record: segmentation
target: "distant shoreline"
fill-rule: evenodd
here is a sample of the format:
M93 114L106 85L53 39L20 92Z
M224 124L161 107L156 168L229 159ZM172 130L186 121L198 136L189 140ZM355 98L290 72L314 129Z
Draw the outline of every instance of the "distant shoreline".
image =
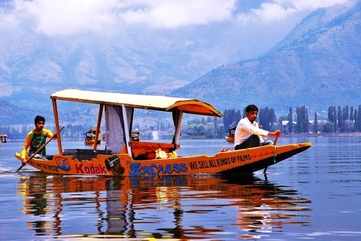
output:
M361 136L361 132L346 132L344 133L324 133L316 134L300 133L286 134L282 134L281 138L282 137L356 137Z
M281 138L303 137L361 137L361 132L352 132L348 133L327 133L313 134L303 133L283 134L281 136ZM186 136L181 139L186 140L218 140L224 140L224 138L213 138L202 136L196 136L194 137ZM83 139L81 138L63 138L63 140L68 141L83 141ZM22 142L25 140L23 139L8 139L8 142ZM145 139L142 141L151 141L153 140ZM4 143L2 144L7 144L5 143Z

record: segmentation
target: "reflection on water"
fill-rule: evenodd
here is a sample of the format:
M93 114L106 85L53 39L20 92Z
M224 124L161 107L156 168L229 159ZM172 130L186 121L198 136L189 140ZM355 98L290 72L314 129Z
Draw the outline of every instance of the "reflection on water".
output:
M93 177L49 176L33 173L20 177L17 189L23 200L23 212L28 219L27 225L36 235L57 236L72 238L85 236L102 237L147 238L145 237L164 238L189 239L201 238L224 239L254 238L263 236L270 232L282 231L285 225L307 225L310 221L310 200L301 196L290 187L280 186L252 177L241 177L237 180L228 180L210 176L188 177L167 177L160 179L136 179L126 178L122 179Z
M190 239L203 238L213 240L234 240L238 239L285 240L361 240L361 190L361 136L345 137L300 137L280 138L279 143L293 143L307 140L313 142L313 147L308 150L267 169L269 182L255 178L228 180L208 176L169 178L158 180L106 179L102 178L49 176L41 175L26 165L20 174L13 172L20 166L13 154L20 148L23 142L0 145L0 240L48 240L54 238L61 240L78 239L122 237L127 238L143 239L148 237ZM224 147L224 140L187 140L183 142L183 155L196 152L211 154ZM55 152L56 143L50 143L49 153ZM264 179L262 172L254 174ZM69 147L77 143L66 143Z

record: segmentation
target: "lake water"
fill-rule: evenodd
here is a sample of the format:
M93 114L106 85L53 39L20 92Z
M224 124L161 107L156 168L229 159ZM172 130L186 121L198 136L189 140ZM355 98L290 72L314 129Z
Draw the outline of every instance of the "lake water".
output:
M161 179L146 179L87 177L44 175L26 166L19 175L14 172L19 165L13 156L20 148L21 142L0 144L0 240L80 240L129 239L140 240L156 238L171 239L183 239L234 240L242 239L259 240L361 240L361 137L306 137L304 138L281 138L281 143L301 142L307 140L314 144L312 148L269 168L267 178L260 172L255 173L254 177L229 180L214 176L169 177ZM227 145L223 140L184 140L182 153L214 153ZM48 153L55 152L54 142L48 149ZM81 143L67 142L67 146L81 145Z

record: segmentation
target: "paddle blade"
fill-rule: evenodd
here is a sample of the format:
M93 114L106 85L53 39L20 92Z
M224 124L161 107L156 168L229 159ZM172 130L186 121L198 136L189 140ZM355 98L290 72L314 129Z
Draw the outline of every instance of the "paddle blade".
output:
M26 164L24 161L21 166L16 170L16 173L20 171Z

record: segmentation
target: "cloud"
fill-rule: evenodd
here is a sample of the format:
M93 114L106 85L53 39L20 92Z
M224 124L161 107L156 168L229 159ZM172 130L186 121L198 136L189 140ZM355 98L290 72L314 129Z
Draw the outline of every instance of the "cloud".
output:
M270 22L275 21L282 20L295 14L302 12L306 12L321 8L331 7L337 5L342 5L347 4L352 2L352 0L273 0L266 2L262 3L258 8L252 9L246 12L240 13L236 18L242 22L257 21Z
M18 20L17 20L15 15L13 14L1 13L0 11L0 30L10 30L14 28L18 23Z
M109 29L117 29L133 25L139 25L162 29L169 29L188 26L209 24L208 23L224 21L231 18L237 0L163 0L108 0L104 1L100 0L35 0L29 1L19 0L15 0L14 8L11 14L24 22L30 23L37 31L49 35L68 35L87 32L91 32L102 33Z
M105 26L108 27L115 23L113 11L117 6L118 2L117 0L108 0L104 1L96 0L50 0L52 1L44 0L38 0L30 1L16 0L14 15L21 16L30 18L35 25L37 31L50 35L62 34L64 35L90 31L93 32L101 32Z
M247 9L240 13L236 13L243 7L242 3L246 4L245 0L105 0L34 0L30 1L22 0L15 0L13 7L4 13L0 13L0 18L3 27L6 23L13 23L10 25L23 24L33 27L37 32L44 33L48 35L69 35L88 32L99 33L112 32L134 26L148 27L158 29L174 29L182 27L205 25L220 22L239 20L242 22L257 21L268 22L278 20L282 20L296 13L303 11L310 11L322 7L329 7L338 4L344 4L353 0L265 0L255 8Z
M143 0L145 1L137 1L144 7L140 8L127 10L120 16L126 23L132 23L147 24L159 28L174 28L193 25L200 25L228 20L232 18L232 13L236 5L236 0L181 0L183 1L175 0L172 1L168 0L159 0L149 1Z

